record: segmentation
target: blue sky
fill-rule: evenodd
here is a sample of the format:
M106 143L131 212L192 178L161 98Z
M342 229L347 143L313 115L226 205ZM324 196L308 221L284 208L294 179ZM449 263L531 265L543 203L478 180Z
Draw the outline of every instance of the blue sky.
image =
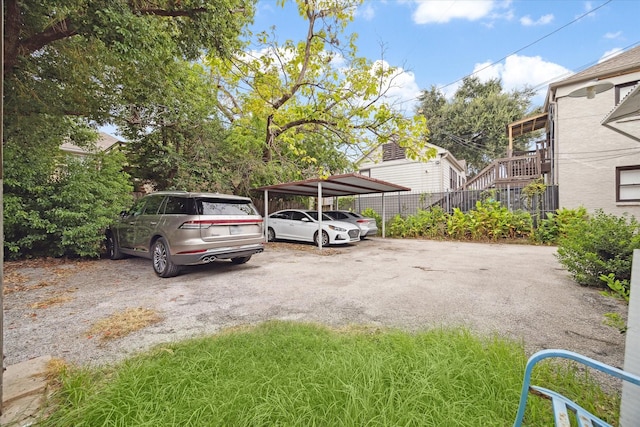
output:
M348 33L358 33L358 53L374 61L382 58L391 65L403 69L402 88L397 89L395 94L410 106L421 90L436 86L449 96L455 91L461 78L477 71L481 79L500 77L506 90L521 88L526 84L539 90L534 102L541 106L549 83L595 64L603 59L640 43L640 1L636 0L486 0L366 0L347 29ZM277 5L275 0L259 0L252 30L256 32L274 27L280 43L287 39L300 40L305 36L305 23L298 15L294 4L291 0L283 8Z

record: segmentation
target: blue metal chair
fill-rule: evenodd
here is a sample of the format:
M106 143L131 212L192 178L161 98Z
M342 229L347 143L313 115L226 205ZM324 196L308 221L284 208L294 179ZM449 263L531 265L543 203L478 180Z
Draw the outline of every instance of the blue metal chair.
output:
M544 359L554 357L569 359L578 362L602 372L636 385L640 385L640 376L616 368L574 352L563 350L552 349L540 351L531 356L527 363L520 397L520 401L517 416L513 427L521 427L529 393L536 394L551 400L554 412L555 426L571 427L568 410L574 413L579 427L613 427L565 397L551 390L541 387L530 385L531 375L534 365Z

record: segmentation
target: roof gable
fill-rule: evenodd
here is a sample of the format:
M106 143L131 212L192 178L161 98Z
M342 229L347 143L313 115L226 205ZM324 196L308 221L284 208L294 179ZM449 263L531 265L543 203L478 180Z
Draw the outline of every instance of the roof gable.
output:
M640 71L640 46L633 48L575 74L563 80L554 83L550 86L556 87L588 80L606 78L628 73L634 71Z

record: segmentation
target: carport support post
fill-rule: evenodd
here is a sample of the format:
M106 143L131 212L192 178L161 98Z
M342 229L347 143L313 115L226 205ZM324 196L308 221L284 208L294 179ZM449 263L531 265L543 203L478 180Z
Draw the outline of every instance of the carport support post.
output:
M385 207L385 194L383 191L381 199L382 209L382 238L385 238L385 226L386 222Z
M322 249L322 185L321 181L318 181L317 185L318 197L317 207L318 219L318 246L321 251Z
M630 295L630 299L628 307L628 315L625 347L624 370L640 376L640 249L635 249L633 253ZM620 427L629 427L638 425L638 420L640 420L640 386L634 385L627 382L623 382L620 415Z
M268 190L264 190L264 210L263 233L265 238L265 242L268 242Z

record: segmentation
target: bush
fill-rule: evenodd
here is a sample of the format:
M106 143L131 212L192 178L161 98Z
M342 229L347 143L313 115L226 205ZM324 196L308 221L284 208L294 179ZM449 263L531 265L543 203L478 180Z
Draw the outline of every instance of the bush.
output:
M601 276L607 276L612 273L616 280L630 282L633 250L640 248L639 224L634 217L617 217L598 210L594 216L587 221L577 221L570 227L565 227L566 237L560 237L557 256L561 264L565 266L579 284L586 286L602 286Z
M448 217L447 222L447 233L452 237L458 239L487 240L495 240L509 238L516 238L527 237L531 233L532 225L531 217L528 212L520 211L511 212L499 202L494 200L489 199L484 201L477 201L475 209L465 214L460 210L456 208L453 214Z
M554 213L547 213L547 218L542 220L532 236L533 240L540 243L551 244L557 244L560 238L565 237L569 229L573 228L588 220L587 210L583 207L571 210L565 208L559 209Z
M437 238L445 236L447 216L440 207L435 207L428 210L420 210L414 215L409 216L405 219L397 215L389 222L389 235L393 237L424 237Z
M104 238L104 231L122 209L130 204L132 188L128 175L121 171L125 156L119 153L91 155L82 160L71 158L57 157L58 163L31 162L30 155L21 156L9 148L8 162L11 166L4 196L5 256L11 260L28 256L69 256L96 257L100 255Z

